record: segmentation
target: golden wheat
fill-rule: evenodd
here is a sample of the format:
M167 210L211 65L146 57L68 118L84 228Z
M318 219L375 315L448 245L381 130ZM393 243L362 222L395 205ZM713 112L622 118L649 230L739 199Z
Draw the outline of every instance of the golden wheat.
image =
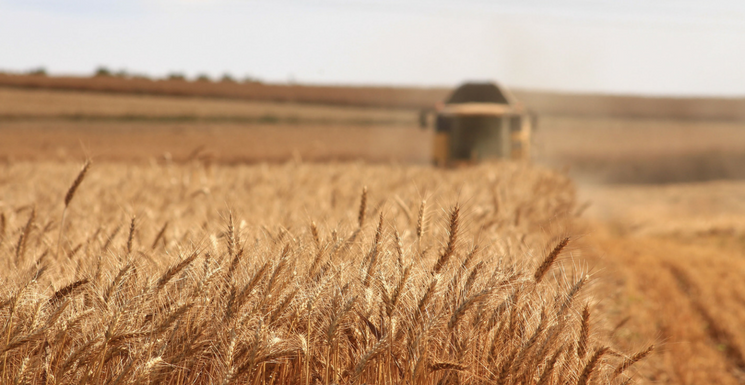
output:
M66 242L60 246L70 258L49 254L51 226L70 165L6 164L4 173L15 182L5 190L10 210L4 212L11 235L20 237L18 245L1 245L4 287L0 299L0 320L4 329L2 382L48 383L283 384L430 384L465 383L538 384L622 382L628 378L624 371L647 351L626 358L606 354L607 341L595 339L586 331L588 319L575 307L588 279L582 271L572 286L563 283L565 265L557 257L568 242L566 238L547 255L539 254L549 229L571 229L575 195L565 177L519 164L493 164L455 171L416 167L351 164L308 165L206 166L196 162L184 165L141 165L99 164L87 172L85 187L75 191L81 204L69 206ZM430 191L429 203L443 208L443 216L427 215L418 191ZM578 333L584 349L596 349L590 360L573 352ZM24 210L33 207L39 225L32 230ZM129 218L130 230L126 238L118 234ZM365 216L378 217L375 227L365 224ZM424 238L424 221L433 221ZM22 259L20 246L33 258ZM493 203L499 191L499 212ZM416 223L410 214L419 207ZM125 213L139 212L136 220Z

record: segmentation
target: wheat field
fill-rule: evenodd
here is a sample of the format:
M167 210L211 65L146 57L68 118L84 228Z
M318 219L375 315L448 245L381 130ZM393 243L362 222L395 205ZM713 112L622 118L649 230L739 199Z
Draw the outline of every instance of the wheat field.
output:
M568 177L522 164L498 163L454 170L425 167L352 163L306 164L298 161L271 165L217 166L194 161L186 163L96 163L92 164L6 163L0 166L0 265L0 319L2 326L2 383L60 384L147 383L184 384L553 384L630 383L634 364L649 354L652 347L624 353L597 329L605 317L597 306L590 272L574 259L575 192Z

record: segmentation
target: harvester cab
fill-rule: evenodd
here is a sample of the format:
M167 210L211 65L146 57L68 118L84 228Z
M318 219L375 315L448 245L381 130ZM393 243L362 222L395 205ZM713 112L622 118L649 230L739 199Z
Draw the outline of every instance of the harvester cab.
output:
M434 125L433 162L441 166L475 162L485 159L530 159L530 138L532 121L524 106L519 102L505 89L493 83L465 83L456 89L445 103L438 104L434 110ZM428 124L427 113L423 112L419 123L425 128Z

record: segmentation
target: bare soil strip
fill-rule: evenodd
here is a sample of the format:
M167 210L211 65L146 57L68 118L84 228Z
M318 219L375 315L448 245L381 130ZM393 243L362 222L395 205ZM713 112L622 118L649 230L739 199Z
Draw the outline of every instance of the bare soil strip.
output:
M738 203L743 184L736 182L712 182L708 183L661 186L612 186L581 187L581 196L594 204L587 214L590 218L585 239L586 260L593 266L607 296L600 301L607 313L617 315L605 328L619 346L631 350L652 342L660 347L655 354L639 367L639 378L651 383L700 384L704 383L737 384L745 381L745 331L741 327L745 318L745 244L742 229L743 209Z

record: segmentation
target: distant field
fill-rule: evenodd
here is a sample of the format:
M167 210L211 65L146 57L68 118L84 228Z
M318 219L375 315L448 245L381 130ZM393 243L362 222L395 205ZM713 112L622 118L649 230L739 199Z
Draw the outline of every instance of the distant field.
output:
M315 123L342 124L416 124L418 117L418 110L373 108L369 107L343 107L315 104L286 103L191 97L114 94L73 91L20 89L14 88L0 88L0 122L10 120L56 119L61 120L131 120L180 121L201 120Z
M302 103L289 103L228 99L99 93L73 91L18 89L0 87L0 135L6 140L0 141L0 159L81 159L87 154L102 160L143 160L170 157L177 160L199 155L216 161L233 162L282 161L299 157L306 160L361 160L427 163L431 159L432 131L418 128L418 110L369 107L349 107ZM745 121L631 118L549 115L540 115L533 137L533 160L553 168L569 168L571 175L587 181L660 183L722 179L745 178Z
M110 93L197 97L319 104L343 106L360 106L390 108L432 108L436 103L444 101L456 85L449 87L419 87L337 86L278 84L169 80L153 80L145 78L132 78L105 76L93 77L54 77L4 74L0 73L0 86L20 88L68 90ZM535 113L542 115L635 117L636 118L745 120L745 98L662 97L565 93L514 89L512 93Z
M445 98L451 90L444 88L361 87L296 85L277 85L257 83L218 82L174 80L153 80L142 78L96 77L53 77L0 74L0 86L20 88L71 90L111 93L144 94L167 96L209 97L280 102L291 102L348 106L363 106L393 108L415 108L430 107L436 102Z
M80 159L89 155L100 160L141 160L171 158L178 161L197 156L223 162L283 161L295 158L310 160L348 160L399 161L420 163L429 161L431 132L418 128L418 114L416 110L355 107L188 97L106 94L89 92L0 88L0 149L0 159Z
M197 157L222 162L282 162L296 158L307 160L345 160L394 161L421 163L429 161L431 132L408 126L344 125L314 125L211 123L105 122L26 121L0 123L0 160L78 160L90 156L98 160L139 161L170 159L181 161Z
M663 183L725 179L745 179L745 121L652 119L548 116L539 118L539 127L534 136L534 152L536 161L556 167L568 167L573 175L583 180L598 182L629 183Z

